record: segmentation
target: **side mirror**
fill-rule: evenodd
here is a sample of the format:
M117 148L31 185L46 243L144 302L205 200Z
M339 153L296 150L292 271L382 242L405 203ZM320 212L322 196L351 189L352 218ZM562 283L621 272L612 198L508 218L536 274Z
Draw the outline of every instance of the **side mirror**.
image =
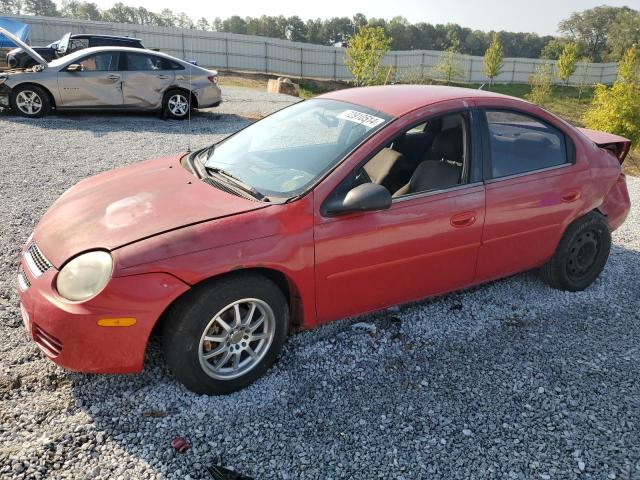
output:
M66 69L66 71L71 72L79 72L83 71L83 67L79 64L70 64Z
M390 192L384 187L380 185L372 183L366 183L353 188L343 198L339 198L331 201L327 204L325 210L328 215L337 215L356 212L385 210L391 207L392 199Z

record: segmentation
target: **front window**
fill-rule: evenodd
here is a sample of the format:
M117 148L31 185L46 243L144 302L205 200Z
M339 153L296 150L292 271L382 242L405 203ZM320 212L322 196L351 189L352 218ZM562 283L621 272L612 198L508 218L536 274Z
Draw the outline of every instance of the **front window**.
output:
M82 67L82 71L117 71L119 68L119 52L102 52L100 53L94 54L84 58L79 63Z
M366 138L386 124L391 119L386 115L362 106L326 99L312 99L286 108L248 127L218 144L205 162L205 168L223 170L266 196L283 197L292 197L304 192Z

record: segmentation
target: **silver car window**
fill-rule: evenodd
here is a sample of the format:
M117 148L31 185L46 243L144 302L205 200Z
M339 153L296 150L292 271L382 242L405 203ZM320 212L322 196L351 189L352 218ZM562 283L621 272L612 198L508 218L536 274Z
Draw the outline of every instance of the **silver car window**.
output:
M83 71L117 71L119 68L119 52L102 52L100 53L94 54L84 58L78 63L83 67Z
M143 54L131 53L127 53L127 69L130 71L145 71L162 70L162 58Z

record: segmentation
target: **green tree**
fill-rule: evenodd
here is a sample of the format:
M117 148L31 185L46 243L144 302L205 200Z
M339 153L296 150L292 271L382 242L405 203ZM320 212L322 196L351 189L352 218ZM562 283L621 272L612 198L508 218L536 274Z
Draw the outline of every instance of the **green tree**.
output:
M560 56L569 40L564 38L555 38L546 43L540 54L540 59L551 60L557 60Z
M556 70L558 78L562 80L567 87L570 78L576 71L578 59L578 47L576 43L568 43L564 46L563 50L556 63Z
M390 50L391 40L385 33L383 28L365 26L360 28L356 34L349 39L346 55L346 64L353 76L356 86L373 85L381 84L384 80L384 68L381 62L386 54Z
M490 81L490 85L492 85L494 78L500 74L504 64L504 56L503 49L497 34L494 33L492 41L488 49L486 50L484 58L484 67L486 76Z
M597 62L601 62L606 55L609 37L610 29L616 20L619 10L615 7L602 6L579 12L573 13L570 17L559 24L559 30L567 35L574 41L581 43L585 46L587 54Z
M98 21L102 19L102 14L97 4L89 2L84 2L76 0L63 0L60 13L63 17L75 18L85 20L89 20Z
M60 16L55 3L51 0L22 0L20 3L23 12L28 14L40 16L44 16L55 17Z
M610 58L616 60L622 57L624 52L635 45L640 45L640 12L626 8L622 8L618 13L615 20L611 25L609 29L609 38L608 42L610 51Z
M635 46L626 51L620 63L618 78L610 88L601 84L596 86L593 103L584 115L584 120L587 127L620 135L630 139L636 149L640 143L640 50Z
M20 4L19 0L0 0L0 13L9 14L16 14L20 13Z
M210 30L210 25L206 18L205 17L201 17L198 21L196 25L197 29L201 30L206 31Z
M533 103L543 105L547 103L551 96L553 76L553 70L551 66L548 62L544 62L536 66L534 73L529 77L529 84L531 89L530 93L525 97Z
M448 85L457 80L460 80L464 75L464 71L462 67L460 55L458 49L455 47L451 47L443 52L437 65L433 68L432 73L436 78L443 81Z

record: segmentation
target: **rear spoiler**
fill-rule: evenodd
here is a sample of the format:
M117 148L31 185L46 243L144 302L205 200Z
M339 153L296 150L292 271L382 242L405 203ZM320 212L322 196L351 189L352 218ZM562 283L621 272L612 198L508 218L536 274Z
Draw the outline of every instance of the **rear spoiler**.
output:
M631 141L623 137L608 133L582 128L577 129L599 147L612 152L618 159L621 165L629 153L631 145Z

